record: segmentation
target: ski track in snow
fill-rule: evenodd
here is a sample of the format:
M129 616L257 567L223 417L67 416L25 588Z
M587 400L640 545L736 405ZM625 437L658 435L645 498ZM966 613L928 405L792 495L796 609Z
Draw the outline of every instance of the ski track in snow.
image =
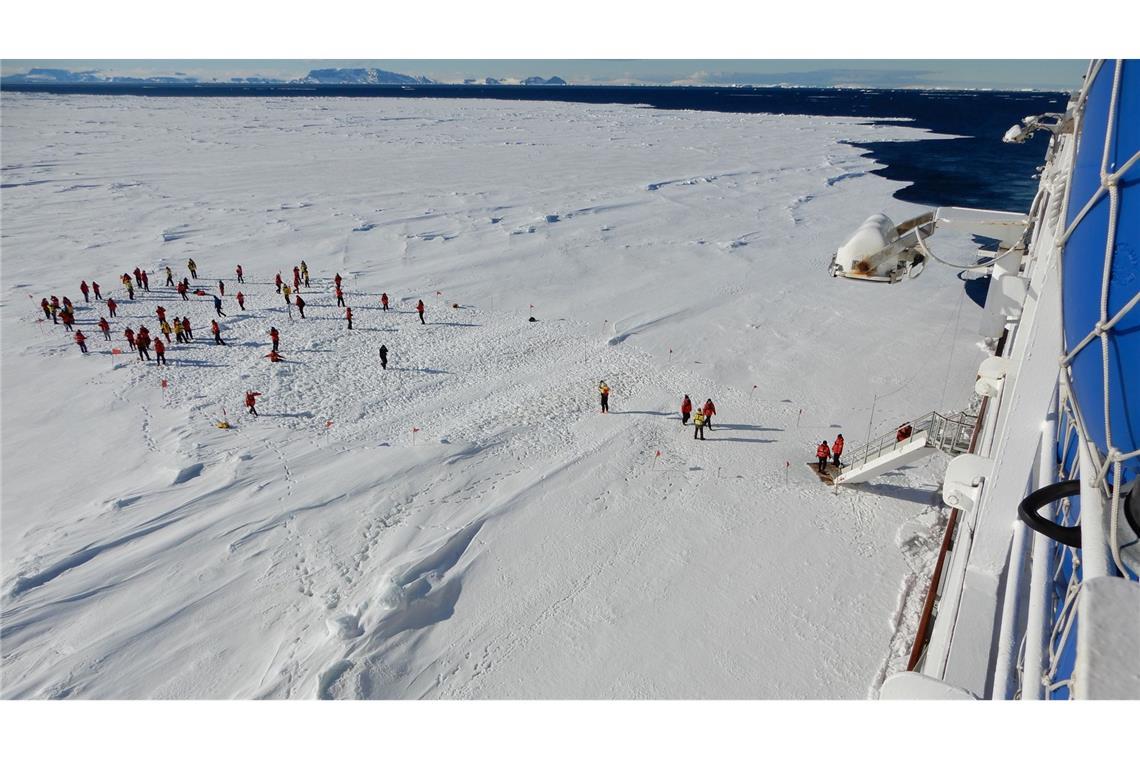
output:
M954 367L922 356L957 304L956 292L918 291L932 311L888 344L845 328L860 310L898 308L916 293L828 289L824 310L811 303L833 240L878 207L837 213L865 192L889 204L891 184L868 174L872 164L838 141L867 129L856 120L809 120L559 104L252 100L204 102L191 114L166 101L5 96L4 502L2 646L3 696L156 698L825 697L871 695L904 657L942 524L929 518L936 461L890 475L878 487L831 494L802 464L819 438L866 423L867 392L849 380L859 374L896 384L922 366L972 379L972 355L963 347ZM39 297L75 294L79 278L95 278L121 303L109 345L94 325L104 307L72 297L92 354L82 358L60 327L35 321ZM124 326L155 325L154 307L191 319L197 340L168 348L166 369L139 362L121 339ZM225 280L224 346L212 345L210 296L184 301L162 284L167 263L182 278L186 256L195 256L205 291ZM272 278L304 257L313 271L304 320L273 291ZM682 393L715 399L720 412L703 444L678 424L675 408ZM943 385L917 389L882 403L876 426L930 407ZM153 288L127 299L115 276L144 263ZM349 332L332 293L337 270L355 319ZM98 131L74 128L76 111L105 111ZM282 364L267 361L270 325L281 330ZM597 413L599 379L613 387L610 416ZM240 404L248 389L262 391L255 419ZM840 333L853 343L819 351L819 337ZM456 171L452 151L475 157L470 172ZM786 139L800 140L805 157L789 158ZM413 305L423 297L429 324L420 325ZM379 369L379 345L389 347L389 370ZM393 298L389 313L378 307L382 288ZM70 478L64 490L52 478L61 467ZM661 142L676 165L661 168ZM647 135L629 145L612 134ZM758 149L755 130L773 133ZM240 261L248 283L232 279Z

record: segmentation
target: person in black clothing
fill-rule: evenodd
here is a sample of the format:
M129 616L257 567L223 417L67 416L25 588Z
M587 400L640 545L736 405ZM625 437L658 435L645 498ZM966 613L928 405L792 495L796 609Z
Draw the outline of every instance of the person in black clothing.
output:
M222 303L221 299L217 296L213 296L214 304L215 309L218 316L226 316L222 309Z
M379 353L382 369L386 370L387 366L387 362L388 350L386 345L382 345L379 349Z

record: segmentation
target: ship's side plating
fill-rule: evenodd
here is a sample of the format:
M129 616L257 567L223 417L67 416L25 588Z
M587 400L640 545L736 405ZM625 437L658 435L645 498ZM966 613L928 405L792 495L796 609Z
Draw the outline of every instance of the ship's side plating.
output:
M1025 245L995 260L981 331L996 351L979 372L978 391L986 398L970 452L954 458L946 470L943 500L958 511L927 600L931 623L922 627L910 670L886 680L883 697L1082 698L1140 698L1140 587L1134 569L1140 565L1128 495L1140 463L1136 432L1140 424L1140 306L1138 210L1127 205L1128 193L1137 193L1140 69L1136 62L1093 62L1084 87L1054 124L1039 189L1030 211Z

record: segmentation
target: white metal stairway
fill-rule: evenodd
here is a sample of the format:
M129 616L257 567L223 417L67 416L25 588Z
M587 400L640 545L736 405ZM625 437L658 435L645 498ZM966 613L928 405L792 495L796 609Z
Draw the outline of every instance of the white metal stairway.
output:
M846 463L841 466L840 473L835 479L836 484L851 484L865 482L881 474L940 451L955 455L968 452L978 416L964 411L947 415L936 412L932 412L911 423L912 434L901 441L897 440L897 430L892 430L851 452Z

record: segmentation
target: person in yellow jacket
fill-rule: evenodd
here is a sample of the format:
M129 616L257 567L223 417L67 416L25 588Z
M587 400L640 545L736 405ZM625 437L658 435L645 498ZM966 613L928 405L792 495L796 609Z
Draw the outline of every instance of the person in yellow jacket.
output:
M608 413L608 400L610 389L603 379L599 384L598 389L600 394L601 412L604 413Z
M701 440L705 440L704 429L707 419L704 413L699 409L694 412L692 419L694 427L694 439L698 439L698 433Z

